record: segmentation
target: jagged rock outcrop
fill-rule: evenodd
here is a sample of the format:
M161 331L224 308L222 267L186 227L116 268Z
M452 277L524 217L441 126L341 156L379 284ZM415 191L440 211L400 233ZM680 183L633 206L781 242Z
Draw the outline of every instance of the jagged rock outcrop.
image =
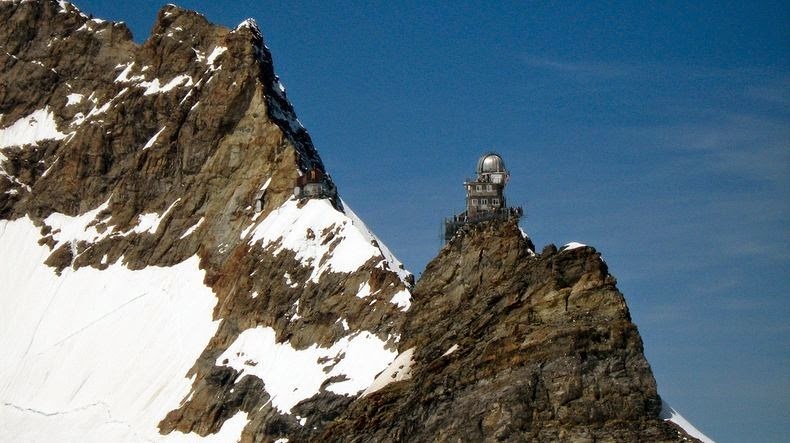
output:
M631 322L625 301L600 254L590 247L546 248L537 256L529 239L523 237L515 221L503 222L496 221L467 226L451 240L428 266L413 291L414 303L398 349L411 358L399 357L393 365L402 380L396 382L388 372L377 379L383 387L354 402L323 434L322 441L594 441L687 441L687 435L660 419L661 401L635 325Z
M277 76L260 31L251 19L232 30L210 24L202 15L170 5L160 11L150 37L141 46L134 43L125 25L91 18L63 0L0 0L0 171L0 247L5 252L0 270L0 350L0 433L21 441L164 441L211 435L227 441L388 441L469 440L678 441L684 436L657 417L662 404L624 301L600 256L591 248L545 249L539 256L514 223L489 222L463 228L428 267L411 297L413 278L340 199L296 199L291 195L296 178L310 170L326 172L306 130L301 126Z

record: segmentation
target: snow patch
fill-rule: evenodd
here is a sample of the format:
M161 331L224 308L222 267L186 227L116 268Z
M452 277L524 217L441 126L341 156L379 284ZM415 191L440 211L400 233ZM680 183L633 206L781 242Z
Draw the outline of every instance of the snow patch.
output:
M292 279L291 275L287 272L284 275L284 277L286 285L292 288L296 288L299 286L298 283L293 282Z
M455 344L449 348L442 356L442 357L447 356L451 354L456 351L459 347L458 344Z
M176 76L163 86L160 86L160 82L158 78L156 78L149 82L142 82L138 83L138 86L147 88L143 95L150 95L167 92L178 86L189 87L193 85L193 81L191 76L184 74Z
M259 190L259 191L263 191L267 190L271 182L272 178L273 177L269 177Z
M345 331L349 331L350 329L350 327L347 320L346 319L341 317L336 322L336 323L340 323L344 330Z
M411 294L408 290L404 289L395 294L389 302L396 305L403 311L408 311L411 305Z
M138 233L148 232L151 233L155 233L162 218L160 217L158 213L146 213L138 215L138 222L136 226L132 229L133 232Z
M373 382L363 393L361 397L366 396L383 388L390 383L403 380L407 380L411 378L411 367L414 362L413 355L415 348L410 348L399 355L392 361L386 369L377 376Z
M253 229L249 243L261 242L263 248L276 244L275 256L286 250L294 251L297 259L305 266L313 268L309 281L317 282L322 274L329 271L350 273L356 271L372 257L382 256L381 251L370 243L369 236L363 233L364 226L359 226L351 219L337 210L325 199L310 199L300 208L297 201L292 199L287 201L269 214ZM330 233L334 237L327 242Z
M124 67L123 71L113 80L117 83L134 83L136 86L145 88L144 95L150 95L167 92L179 86L186 87L190 87L194 85L192 77L186 74L182 74L175 77L163 85L159 78L155 78L150 81L145 81L145 77L141 75L130 76L135 63L133 62L124 65L118 65L116 68ZM148 68L144 67L141 72Z
M673 422L684 430L689 435L705 443L715 443L714 441L705 435L690 423L667 403L662 400L662 408L659 417L664 420Z
M360 286L357 292L356 296L359 298L363 298L363 299L372 295L371 288L368 281L364 281Z
M230 347L218 357L215 364L229 366L244 373L255 375L263 380L273 406L283 413L288 413L297 403L318 393L323 383L331 377L345 376L345 380L329 384L325 389L340 395L354 395L371 385L376 374L386 368L395 356L395 352L386 349L384 341L367 331L358 332L342 338L328 349L315 345L303 350L294 349L288 342L278 343L275 331L268 326L244 330Z
M587 245L581 243L575 242L571 242L566 244L560 248L560 251L569 251L575 249L586 247Z
M195 54L196 60L199 63L203 62L204 59L205 61L205 54L201 51L193 47L191 48Z
M124 67L123 71L117 76L114 82L119 83L127 82L142 81L144 80L144 76L137 76L129 77L129 76L135 63L131 62L126 65L119 65L115 67L117 68Z
M154 145L158 137L166 128L166 126L163 126L160 130L153 135L145 144L142 149L142 150L146 150Z
M96 216L101 212L109 208L109 198L105 202L94 209L77 216L70 216L59 213L52 213L44 220L45 224L51 228L52 237L57 243L66 242L75 242L82 241L93 243L109 235L110 229L106 229L101 235L96 228Z
M303 318L298 314L299 306L299 300L297 300L292 306L294 313L289 320L293 321L297 320L301 318Z
M248 18L238 24L235 30L240 30L244 28L249 28L255 31L260 32L259 28L255 19L251 18Z
M396 273L403 282L406 282L411 273L405 269L403 265L380 239L371 232L363 222L345 201L341 199L346 216L348 216L366 239L371 243L375 242L383 255L387 265L386 269Z
M174 206L179 203L181 199L177 198L160 216L158 213L146 213L138 215L138 223L132 230L125 233L134 232L140 234L147 232L152 234L156 232L160 223L167 215Z
M109 198L96 208L76 216L71 216L59 213L52 213L44 220L45 224L51 228L51 237L58 244L69 242L73 244L81 241L91 243L95 243L105 238L115 236L124 236L133 232L139 234L147 232L152 233L156 232L160 223L164 219L174 206L180 202L180 198L174 202L160 215L156 213L146 213L138 215L137 224L131 229L122 233L114 232L114 225L107 226L101 234L97 229L97 225L108 220L110 216L108 214L104 219L98 220L97 216L109 207Z
M70 126L79 126L83 123L85 119L85 115L81 112L79 112L75 114L75 115Z
M49 167L43 172L41 176L44 177L45 177L50 173L52 169L59 160L59 157L56 157L55 159ZM3 156L1 155L0 155L1 158Z
M95 28L94 25L100 25L106 23L106 21L101 19L99 19L93 18L95 19L86 20L88 21L84 22L82 26L76 30L76 32L87 31L94 31ZM99 30L98 33L102 32L104 30Z
M179 238L179 239L183 239L187 237L193 233L196 229L198 229L205 219L205 217L201 217L196 224L195 224L185 231Z
M108 110L114 101L127 92L129 88L124 88L117 93L114 97L104 104L98 107L98 100L94 98L92 93L88 99L94 103L94 107L89 112L87 116L84 116L80 113L76 114L74 121L71 125L79 125L83 123L83 121L96 115L102 114Z
M206 63L211 66L214 67L214 63L217 58L222 54L227 51L228 47L216 46L212 51L207 57L206 59Z
M67 95L67 101L66 106L71 106L80 103L84 97L83 94L73 93Z
M12 146L35 145L40 141L47 140L60 140L66 137L66 135L58 131L54 116L47 106L42 109L36 110L27 116L19 119L11 125L5 128L0 129L0 150Z
M194 90L194 88L193 88L188 91L188 92L181 100L179 103L179 105L183 104L192 94Z

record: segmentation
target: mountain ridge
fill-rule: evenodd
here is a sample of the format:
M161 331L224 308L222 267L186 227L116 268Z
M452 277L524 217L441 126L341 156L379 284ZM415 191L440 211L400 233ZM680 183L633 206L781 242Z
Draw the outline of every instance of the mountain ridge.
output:
M322 392L324 397L346 399L342 393L371 378L388 363L396 327L409 303L410 276L359 220L320 200L289 203L296 178L310 169L324 169L306 131L299 124L272 67L270 55L254 22L246 21L234 31L210 25L201 15L171 6L161 9L151 36L142 45L134 45L126 27L87 17L65 1L0 2L0 14L10 26L0 36L0 45L15 52L2 59L1 126L17 128L4 134L0 203L4 231L35 246L24 263L55 268L58 272L9 265L9 282L18 274L37 275L51 289L40 295L36 283L25 279L9 289L3 304L36 313L27 323L6 322L8 352L3 400L17 411L39 409L52 417L93 404L106 404L110 422L96 409L96 424L83 432L112 432L114 421L145 429L146 438L156 438L158 423L205 435L219 430L229 418L235 425L260 400L259 421L286 420L294 427L301 426L296 418L264 404L287 373L269 381L268 393L253 375L234 383L239 370L216 360L246 329L271 328L275 342L288 345L298 356L315 346L330 352L309 379L297 380L302 400ZM95 370L78 363L98 351L114 357L120 366L103 363L104 373L135 371L146 376L129 385L148 393L146 379L159 380L148 401L158 412L142 415L132 392L112 402L106 398L125 381L88 375ZM48 384L44 375L64 346L78 350L61 356L75 379L61 379L64 389ZM186 306L165 313L133 312L157 293ZM378 352L363 372L344 369L344 359L356 348ZM45 399L24 391L12 381L24 373L35 374L27 381L49 392L46 409L37 404ZM155 287L159 278L148 270L171 269L174 278L185 278L183 285ZM55 314L67 298L86 311L65 319ZM133 336L149 337L151 328L159 328L163 337L150 336L152 353L138 347ZM140 362L132 364L114 349L133 348ZM152 343L169 335L178 349L167 359L167 343ZM308 222L289 237L280 230L296 221ZM7 237L9 251L31 249ZM36 130L45 120L57 133ZM190 332L173 329L173 324L190 324ZM277 395L284 396L291 385L286 381ZM22 438L36 426L12 433ZM158 365L175 365L172 370L156 371ZM293 244L306 244L308 249L292 251ZM135 440L134 432L117 438ZM77 65L87 72L68 71ZM127 312L124 322L115 317Z

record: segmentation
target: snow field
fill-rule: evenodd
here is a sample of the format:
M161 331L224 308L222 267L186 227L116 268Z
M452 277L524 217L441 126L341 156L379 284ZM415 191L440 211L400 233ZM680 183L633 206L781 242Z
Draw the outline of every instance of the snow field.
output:
M341 395L355 395L369 386L376 375L388 366L398 353L385 349L385 342L367 331L356 332L341 339L327 349L314 345L304 350L296 350L287 342L278 344L275 331L268 326L244 330L230 347L215 361L217 366L229 366L241 372L240 378L245 374L255 375L264 381L266 391L271 395L271 402L281 413L288 414L297 403L318 393L321 386L327 379L342 374L348 379L326 386L328 391Z
M43 263L52 251L37 243L42 233L28 217L12 221L0 221L0 247L15 254L6 254L0 263L0 281L6 282L0 294L3 309L0 313L0 432L18 437L18 441L40 441L48 435L62 435L62 441L161 441L174 441L193 437L174 433L165 437L158 435L157 424L170 410L177 408L190 391L191 381L184 378L219 325L211 319L216 297L204 284L197 256L170 268L149 267L135 272L116 262L104 270L66 268L60 276ZM340 375L346 378L325 388L339 395L356 395L372 384L376 375L385 369L398 353L385 349L385 342L366 330L351 333L328 348L295 349L288 343L276 343L273 329L261 327L244 331L216 362L262 378L275 408L287 414L295 404L316 394L328 378ZM382 251L371 244L372 236L360 221L356 223L324 201L314 199L299 210L292 201L254 228L249 242L283 240L278 250L296 248L299 258L309 263L320 262L315 278L323 271L354 272L372 257L383 257ZM140 214L137 226L117 234L111 225L100 235L95 227L100 213L109 207L109 199L97 208L75 217L54 213L45 220L56 243L95 242L107 236L156 231L159 223L180 200L177 200L161 213ZM247 421L243 414L237 414L224 425L219 435L236 439ZM332 254L319 240L327 227L341 240ZM409 291L400 291L391 301L401 306L410 302ZM311 240L304 237L309 227L317 236Z
M0 129L0 149L16 146L29 145L36 145L37 142L49 139L59 140L65 138L66 134L59 132L53 114L47 106L45 108L34 111L29 115L18 120L8 127Z
M15 435L15 441L48 441L55 435L61 441L130 441L179 439L175 434L166 438L158 434L157 423L190 392L191 383L185 376L219 325L211 317L216 298L203 283L203 275L196 256L170 268L151 267L133 272L118 262L101 271L93 268L65 269L60 276L43 263L51 251L45 246L37 245L41 231L26 217L13 221L0 221L0 250L5 251L0 260L0 346L0 435ZM59 234L59 241L70 241L85 234L72 225ZM71 217L72 224L85 226L89 217ZM227 428L237 427L242 418L233 418Z
M322 274L329 271L336 272L354 272L373 257L382 257L378 267L386 267L405 279L408 273L392 255L347 206L345 214L337 210L325 199L310 199L300 208L296 200L292 199L287 201L261 221L253 220L253 224L242 232L242 238L249 237L248 241L251 245L259 241L262 248L280 242L273 255L277 255L284 250L294 251L297 259L304 265L314 267L309 281L318 282ZM409 302L404 295L399 295L394 303L405 305ZM330 241L325 241L330 234L334 236ZM373 245L374 240L379 247Z

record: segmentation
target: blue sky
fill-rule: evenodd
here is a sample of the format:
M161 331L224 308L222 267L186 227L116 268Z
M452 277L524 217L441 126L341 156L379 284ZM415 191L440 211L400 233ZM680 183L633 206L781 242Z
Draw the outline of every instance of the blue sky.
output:
M521 223L539 248L548 243L584 242L601 250L627 299L663 397L706 434L720 442L781 441L790 433L790 310L787 293L790 273L790 9L788 2L374 2L184 1L178 5L201 11L210 21L232 27L247 17L258 19L290 98L339 187L342 196L417 276L440 247L440 220L463 208L462 180L472 174L478 156L489 149L501 152L511 172L509 202L524 204L528 216ZM148 35L160 2L76 1L79 8L103 18L127 21L139 42Z

